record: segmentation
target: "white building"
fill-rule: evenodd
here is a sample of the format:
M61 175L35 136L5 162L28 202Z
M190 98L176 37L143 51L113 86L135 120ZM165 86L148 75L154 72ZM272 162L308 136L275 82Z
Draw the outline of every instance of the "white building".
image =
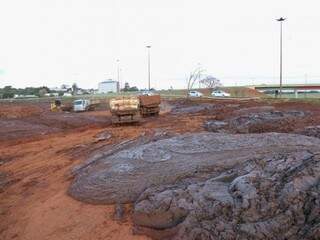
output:
M115 93L119 92L119 83L116 81L114 81L110 79L111 80L107 80L99 83L98 88L98 93L111 93L109 92Z

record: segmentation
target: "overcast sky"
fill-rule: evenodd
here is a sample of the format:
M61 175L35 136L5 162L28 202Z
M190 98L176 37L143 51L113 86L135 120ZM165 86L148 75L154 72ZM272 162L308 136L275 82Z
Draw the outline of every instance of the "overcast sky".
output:
M284 25L284 81L288 83L305 82L305 73L308 77L308 82L320 82L319 60L320 56L320 4L318 0L268 0L263 1L251 0L226 0L222 1L212 0L111 0L0 0L0 87L11 85L18 87L46 85L50 87L77 82L80 87L89 88L97 88L98 82L110 78L117 79L117 59L120 59L121 71L121 80L142 88L147 86L147 52L146 45L151 45L151 85L159 89L172 87L181 88L186 86L186 76L200 63L210 74L221 79L224 85L263 83L278 83L279 61L279 23L274 20L281 16L288 18Z

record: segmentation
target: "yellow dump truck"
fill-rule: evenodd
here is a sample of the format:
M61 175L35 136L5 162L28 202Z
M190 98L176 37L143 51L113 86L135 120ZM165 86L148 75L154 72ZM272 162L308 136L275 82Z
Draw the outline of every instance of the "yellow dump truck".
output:
M126 96L114 98L109 100L110 109L112 116L112 123L126 123L139 122L141 117L145 117L153 115L158 115L160 110L159 106L161 101L160 95L154 95L150 96L143 95L139 96Z
M130 123L137 122L140 120L139 107L139 98L137 97L118 97L116 98L110 99L109 103L112 116L112 123Z
M158 115L160 111L160 106L161 100L160 95L141 95L140 97L139 95L140 112L141 116L145 117L154 115Z

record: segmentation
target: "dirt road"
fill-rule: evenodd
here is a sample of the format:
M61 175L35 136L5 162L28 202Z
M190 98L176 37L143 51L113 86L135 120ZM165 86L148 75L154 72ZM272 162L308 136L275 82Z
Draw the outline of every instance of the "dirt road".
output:
M113 127L110 122L110 114L106 111L101 111L77 114L73 113L50 113L42 106L32 106L33 111L24 111L23 115L0 114L1 131L0 150L0 239L26 239L39 240L48 239L52 240L61 239L149 239L146 237L132 234L131 206L126 206L125 218L121 222L113 220L114 206L110 205L96 205L86 204L75 200L68 196L66 192L72 180L71 169L81 163L90 155L101 148L159 130L171 133L204 132L203 123L209 119L226 120L239 115L239 110L250 112L252 107L271 106L278 110L293 110L307 112L306 116L297 120L291 128L276 129L280 131L295 131L311 125L320 125L320 109L318 105L287 102L282 103L258 101L222 101L206 100L186 102L182 100L174 100L164 103L165 109L159 117L144 119L140 125L130 126ZM98 137L102 133L106 133L111 136L104 139ZM21 105L17 106L25 108L30 106ZM0 111L4 106L0 104Z

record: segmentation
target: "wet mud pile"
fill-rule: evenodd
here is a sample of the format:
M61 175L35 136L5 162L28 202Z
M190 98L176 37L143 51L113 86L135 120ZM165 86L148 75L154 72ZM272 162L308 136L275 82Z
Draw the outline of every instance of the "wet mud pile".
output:
M136 233L146 234L155 239L317 239L320 235L320 140L316 138L292 134L273 133L236 135L206 132L208 133L187 134L171 137L163 137L147 141L131 142L127 145L96 155L83 166L75 171L75 179L69 189L69 194L80 201L99 204L126 203L134 203L133 219Z
M21 106L17 103L7 104L5 105L0 103L0 143L10 140L17 140L29 139L35 137L39 137L53 133L62 132L66 130L72 130L76 128L83 128L98 126L106 126L112 122L103 115L95 114L95 112L74 113L60 112L50 112L50 103L44 104L21 104Z
M297 132L298 134L307 135L305 136L310 136L318 138L320 138L320 125L316 126L310 126L306 127L303 129Z
M301 111L280 111L272 110L272 108L268 109L267 107L261 107L250 111L255 111L257 112L247 113L244 111L235 111L241 115L229 119L225 121L210 120L204 123L204 127L207 131L216 132L243 133L252 133L275 132L292 132L295 130L295 126L296 122L300 120L307 115Z
M201 104L190 106L175 106L171 111L172 114L184 114L186 113L191 114L198 113L202 111L213 111L219 109L221 109L223 106L216 105L207 103L203 103Z

